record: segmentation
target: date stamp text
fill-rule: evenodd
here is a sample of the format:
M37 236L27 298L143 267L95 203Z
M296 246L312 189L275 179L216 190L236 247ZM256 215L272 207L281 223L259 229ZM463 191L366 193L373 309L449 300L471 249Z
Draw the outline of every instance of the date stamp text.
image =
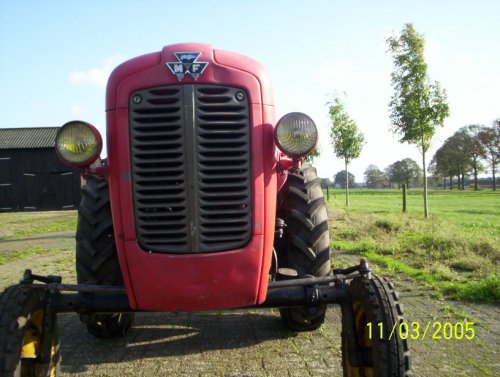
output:
M470 340L474 339L475 335L474 322L453 322L430 321L423 324L416 322L407 322L395 323L390 329L382 322L375 323L367 322L368 339L391 339L396 336L403 339L423 340L429 338L439 340L441 339L450 340L454 339L459 340L465 339Z

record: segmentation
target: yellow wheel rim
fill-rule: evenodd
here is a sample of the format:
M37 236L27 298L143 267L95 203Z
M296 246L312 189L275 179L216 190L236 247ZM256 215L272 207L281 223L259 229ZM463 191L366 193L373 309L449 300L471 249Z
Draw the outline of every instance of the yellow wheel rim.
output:
M26 325L26 329L23 337L21 353L21 359L34 359L39 356L41 341L41 331L43 323L43 310L39 309L32 314Z
M21 372L21 376L26 375L41 376L41 365L34 360L38 359L41 355L41 342L44 317L44 309L38 309L31 314L25 326L25 330L23 336L19 366L18 368ZM50 364L49 377L56 377L57 367L56 363L52 362ZM54 339L51 349L51 360L56 359L57 347L56 343Z
M370 353L373 346L373 340L374 339L370 338L368 329L367 325L368 321L366 315L365 309L361 302L357 301L353 305L354 320L356 331L359 337L359 345L365 349L369 349ZM349 355L346 355L345 360L346 361L345 365L348 377L374 377L374 371L373 367L362 366L360 367L355 367L350 365ZM346 353L348 350L347 345L345 349ZM372 324L372 326L376 326L376 324Z

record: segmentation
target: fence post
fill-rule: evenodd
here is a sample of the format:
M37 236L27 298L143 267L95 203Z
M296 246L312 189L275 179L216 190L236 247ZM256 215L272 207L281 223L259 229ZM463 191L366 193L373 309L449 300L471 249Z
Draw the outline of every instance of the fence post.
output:
M327 183L327 189L326 187L327 195L327 202L329 202L329 186Z
M402 184L403 200L403 212L406 213L407 211L407 197L406 184Z

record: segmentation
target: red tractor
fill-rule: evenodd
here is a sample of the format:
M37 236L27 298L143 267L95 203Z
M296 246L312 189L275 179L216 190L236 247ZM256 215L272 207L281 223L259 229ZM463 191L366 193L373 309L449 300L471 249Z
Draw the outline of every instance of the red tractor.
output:
M77 285L63 284L58 276L37 276L27 269L20 284L7 288L0 298L0 376L57 376L59 359L56 318L59 312L77 312L91 334L105 338L125 335L133 323L135 311L190 311L250 307L279 307L284 324L293 331L313 331L323 324L328 304L340 304L342 313L342 341L344 376L409 376L409 358L406 337L380 330L404 328L401 307L393 285L371 273L365 260L356 266L331 270L328 218L322 190L314 168L303 163L303 159L317 145L317 129L311 118L301 113L289 113L276 122L271 82L263 66L254 60L239 54L215 49L206 44L177 44L164 47L162 51L140 56L118 66L110 76L106 94L107 144L108 159L98 160L103 141L96 128L86 122L72 121L61 127L56 139L56 152L65 163L81 168L86 181L79 210L76 237L76 257Z

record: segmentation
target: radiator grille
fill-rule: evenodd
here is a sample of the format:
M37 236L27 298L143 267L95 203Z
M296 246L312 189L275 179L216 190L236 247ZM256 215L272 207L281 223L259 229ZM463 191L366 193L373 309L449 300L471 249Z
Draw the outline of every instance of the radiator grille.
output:
M146 251L176 253L214 252L238 248L247 244L251 236L251 203L249 111L246 93L239 89L230 87L199 85L179 85L153 88L134 92L130 97L130 130L134 209L137 239L142 248Z

